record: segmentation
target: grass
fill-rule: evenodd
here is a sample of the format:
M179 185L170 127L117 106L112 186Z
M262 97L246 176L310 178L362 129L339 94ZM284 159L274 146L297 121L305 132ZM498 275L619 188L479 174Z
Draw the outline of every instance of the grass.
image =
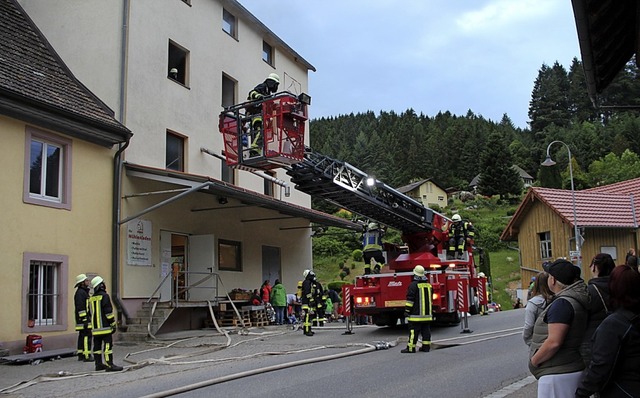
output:
M493 301L501 305L503 310L511 309L514 301L516 292L512 289L520 287L520 271L517 259L517 252L513 250L504 250L490 253L489 254L491 262L492 292Z

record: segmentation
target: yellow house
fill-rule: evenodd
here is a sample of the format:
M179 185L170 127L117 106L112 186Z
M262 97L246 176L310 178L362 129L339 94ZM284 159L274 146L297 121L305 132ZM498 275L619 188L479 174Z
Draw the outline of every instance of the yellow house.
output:
M624 264L629 249L638 250L638 217L640 205L637 199L640 193L640 178L575 192L575 203L571 191L536 187L530 189L499 238L504 241L517 241L520 253L521 279L525 285L541 270L544 262L563 257L577 263L581 259L582 267L582 277L586 280L592 278L588 265L595 255L602 252L609 253L618 264ZM575 220L582 240L580 253L576 249L575 238Z
M397 188L398 191L419 201L425 206L430 208L436 205L443 209L448 205L446 190L431 179L425 179Z
M17 2L1 1L0 53L3 60L0 64L0 134L2 141L0 156L3 171L0 175L3 193L0 197L4 227L0 233L0 251L3 256L0 290L4 304L0 310L0 346L13 354L22 352L27 334L42 334L44 349L57 346L74 347L76 339L73 297L76 274L102 275L108 285L111 280L110 251L114 146L129 139L131 132L113 118L113 112L75 78Z

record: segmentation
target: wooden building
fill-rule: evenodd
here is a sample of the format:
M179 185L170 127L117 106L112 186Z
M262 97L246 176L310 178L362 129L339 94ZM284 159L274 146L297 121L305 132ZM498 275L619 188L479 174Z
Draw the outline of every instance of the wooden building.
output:
M504 241L517 241L520 255L521 280L525 284L542 269L542 263L564 257L576 263L578 259L575 253L574 218L573 191L533 187L528 192L499 238ZM623 263L629 248L638 249L638 223L640 188L640 177L627 181L575 192L575 212L578 228L583 239L581 254L583 266L583 278L588 279L592 278L588 266L589 262L597 253L604 252L611 254L617 264Z

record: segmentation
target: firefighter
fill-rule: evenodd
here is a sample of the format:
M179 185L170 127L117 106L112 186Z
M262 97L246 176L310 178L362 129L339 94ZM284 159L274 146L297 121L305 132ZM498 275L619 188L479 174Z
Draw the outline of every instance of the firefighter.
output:
M462 221L460 214L454 214L452 218L453 223L450 225L448 234L449 240L448 259L463 259L465 248L469 245L473 244L473 240L475 235L475 231L472 224L467 221Z
M106 370L107 372L114 371L121 371L123 368L113 363L112 349L113 343L112 335L116 332L116 323L110 298L106 290L106 286L102 277L96 276L91 280L91 284L94 290L94 294L89 300L89 308L91 316L91 321L92 331L94 339L93 343L94 349L95 371ZM101 361L104 353L105 364Z
M302 285L302 298L301 296L303 319L303 331L304 335L309 336L313 336L314 334L311 329L311 311L314 305L313 294L313 280L314 274L308 269L303 272L304 279Z
M325 307L326 297L321 283L317 279L315 274L312 270L310 274L313 274L312 286L313 292L313 298L315 306L315 319L314 324L317 326L324 326L325 316Z
M260 156L263 150L262 145L263 141L262 136L262 127L263 123L262 114L262 105L254 105L256 106L247 107L247 111L251 116L250 126L251 132L250 156ZM280 77L275 73L270 73L264 82L257 85L249 92L247 99L251 101L254 101L262 99L277 92L280 81Z
M425 275L425 270L423 266L417 265L413 271L414 276L412 281L408 288L407 292L405 308L405 318L407 318L410 333L406 349L401 350L402 353L415 353L419 333L422 337L422 345L418 351L429 352L431 343L431 332L430 323L432 320L432 286Z
M88 301L90 297L90 281L85 274L79 274L76 278L76 282L75 286L77 289L74 296L75 312L76 324L75 329L78 333L77 350L78 361L93 362L93 358L91 354L92 343L91 339L92 339L91 329L88 311Z
M385 261L383 254L383 247L382 238L385 233L384 229L379 226L377 222L370 222L362 236L363 244L363 257L365 265L364 271L365 275L371 274L373 269L373 273L380 273L381 264L384 265Z

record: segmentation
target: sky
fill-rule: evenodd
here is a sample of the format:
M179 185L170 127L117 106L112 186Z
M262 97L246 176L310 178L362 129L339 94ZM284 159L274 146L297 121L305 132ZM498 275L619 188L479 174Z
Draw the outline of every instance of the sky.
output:
M317 72L309 71L310 117L317 118L372 111L379 115L380 111L401 113L410 108L431 118L441 111L463 116L469 111L498 123L506 112L516 127L528 128L528 108L534 82L543 63L550 66L557 61L568 70L574 57L581 59L571 0L277 0L239 0L241 4L315 68Z

